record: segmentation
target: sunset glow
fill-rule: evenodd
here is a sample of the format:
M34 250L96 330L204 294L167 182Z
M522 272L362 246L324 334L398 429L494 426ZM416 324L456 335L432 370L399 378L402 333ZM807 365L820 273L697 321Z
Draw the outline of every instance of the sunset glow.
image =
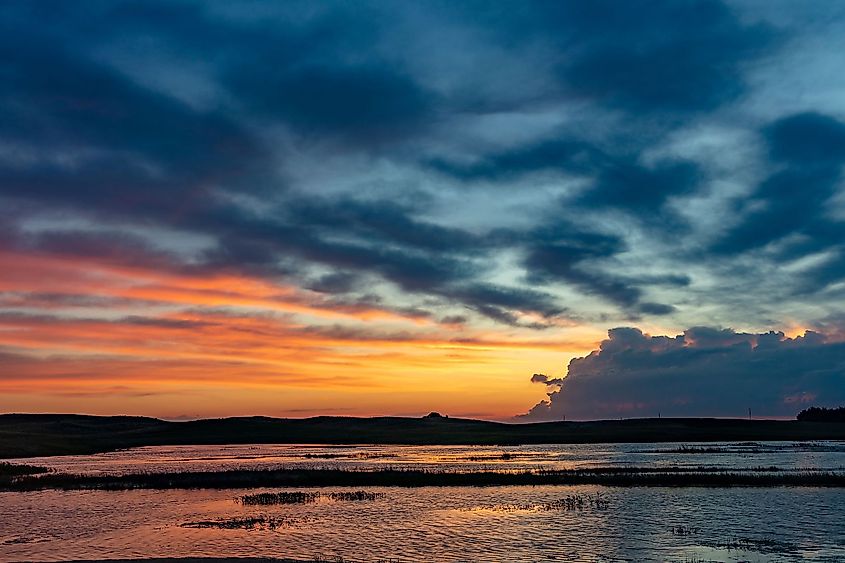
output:
M0 259L9 275L0 280L4 313L0 318L0 336L7 351L0 389L9 410L67 410L103 414L148 414L171 418L258 414L299 417L328 413L350 415L397 414L417 415L432 410L485 418L507 418L541 398L543 392L516 374L525 370L525 354L531 354L533 364L552 372L573 356L591 348L604 335L583 327L563 327L553 339L546 334L467 326L463 323L439 323L427 318L372 306L335 306L319 293L248 277L179 274L110 263L106 260L73 260L60 256L6 253ZM466 398L471 396L478 402L468 406Z
M178 419L235 415L421 415L435 410L454 416L504 420L673 416L794 416L798 396L832 407L845 399L845 183L845 80L837 70L845 36L823 6L761 8L753 2L656 2L641 10L625 2L432 3L425 8L402 2L150 2L135 3L8 2L0 12L0 411L138 414Z

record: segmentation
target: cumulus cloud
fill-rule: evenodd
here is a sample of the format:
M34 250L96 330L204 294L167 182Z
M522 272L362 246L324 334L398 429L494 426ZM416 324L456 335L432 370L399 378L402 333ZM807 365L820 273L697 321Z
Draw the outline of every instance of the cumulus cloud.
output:
M593 419L625 417L690 416L744 416L749 408L759 416L792 416L808 405L835 405L845 401L845 342L811 331L791 339L780 332L748 333L709 327L693 327L676 336L649 335L636 328L613 328L597 350L584 357L571 359L566 377L553 378L540 374L533 375L530 381L550 386L549 399L541 402L520 418L526 420Z

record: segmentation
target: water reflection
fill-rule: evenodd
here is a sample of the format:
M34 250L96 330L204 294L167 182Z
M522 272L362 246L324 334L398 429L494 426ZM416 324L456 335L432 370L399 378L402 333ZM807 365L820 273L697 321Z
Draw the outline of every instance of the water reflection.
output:
M180 471L206 471L236 469L266 469L290 467L372 469L390 467L459 471L489 470L506 471L521 471L535 469L582 469L617 466L660 467L719 467L734 469L776 466L788 470L806 470L845 471L845 443L833 441L810 442L715 443L695 444L674 443L660 444L616 444L538 445L505 447L487 446L427 446L363 445L359 446L287 445L165 446L136 448L94 455L30 458L20 461L73 473L108 474Z
M592 486L485 487L359 488L332 487L287 489L91 491L0 493L0 561L56 561L77 558L122 558L200 556L255 556L311 558L318 554L368 561L392 558L407 562L614 561L845 561L845 490L810 488L621 488ZM611 445L495 447L333 446L182 446L136 449L99 455L25 460L64 471L98 473L318 466L373 468L389 466L455 470L565 469L616 466L715 466L735 469L775 465L787 469L843 470L845 451L841 442L814 443Z
M0 560L56 560L87 557L267 556L312 557L317 553L338 555L354 559L398 558L402 561L512 561L595 560L682 561L705 557L718 561L791 561L803 558L845 561L845 492L837 489L703 489L569 487L377 488L381 494L366 502L325 502L254 506L236 502L237 496L260 492L238 490L0 493ZM559 502L566 497L596 498L597 494L607 506L586 504L570 509ZM301 491L322 493L318 488Z

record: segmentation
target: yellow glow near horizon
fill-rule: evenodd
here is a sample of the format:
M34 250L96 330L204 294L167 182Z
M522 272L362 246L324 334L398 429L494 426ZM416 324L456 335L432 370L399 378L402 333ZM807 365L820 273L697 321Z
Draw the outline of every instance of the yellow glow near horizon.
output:
M0 345L6 354L0 388L0 410L8 412L82 412L96 414L139 414L170 418L244 415L309 416L321 414L372 415L416 415L435 410L454 415L504 420L527 410L545 396L546 388L529 382L532 372L562 375L570 358L590 352L605 333L589 327L567 326L541 331L449 324L375 307L334 307L317 294L290 287L274 286L260 280L229 276L199 277L166 275L155 272L43 257L2 255L0 262L15 263L14 274L0 280L0 290L16 297L4 305L19 312L0 316ZM98 307L96 299L112 300ZM44 303L47 294L54 302Z

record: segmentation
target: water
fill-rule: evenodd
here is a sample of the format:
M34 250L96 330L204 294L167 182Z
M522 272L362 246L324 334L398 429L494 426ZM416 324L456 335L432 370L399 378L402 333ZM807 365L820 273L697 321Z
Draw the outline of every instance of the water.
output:
M246 506L234 500L241 495L272 489L240 490L96 491L0 493L0 561L54 561L78 558L123 558L199 556L251 556L312 558L319 555L366 561L394 559L405 562L662 561L845 561L845 490L814 488L621 488L590 486L367 488L384 494L375 500L355 502L324 499L304 505ZM476 469L563 468L618 465L716 465L728 468L771 466L801 469L841 470L845 462L843 443L822 442L813 444L703 445L709 453L666 453L682 449L682 444L498 447L320 446L198 446L141 448L108 454L25 460L75 472L110 473L256 467L331 466L368 468L390 465L468 470ZM279 526L250 529L193 528L184 524L260 517ZM592 499L598 494L607 507L560 508L553 502L571 495ZM351 490L329 486L323 492Z
M845 472L845 441L801 442L610 444L491 446L293 445L158 446L137 448L93 455L32 458L17 461L49 467L62 472L94 474L120 474L124 473L301 467L376 469L386 467L400 467L467 471L480 470L517 471L535 469L582 469L613 466L662 467L672 466L691 467L703 466L736 469L774 466L795 471L814 469Z

